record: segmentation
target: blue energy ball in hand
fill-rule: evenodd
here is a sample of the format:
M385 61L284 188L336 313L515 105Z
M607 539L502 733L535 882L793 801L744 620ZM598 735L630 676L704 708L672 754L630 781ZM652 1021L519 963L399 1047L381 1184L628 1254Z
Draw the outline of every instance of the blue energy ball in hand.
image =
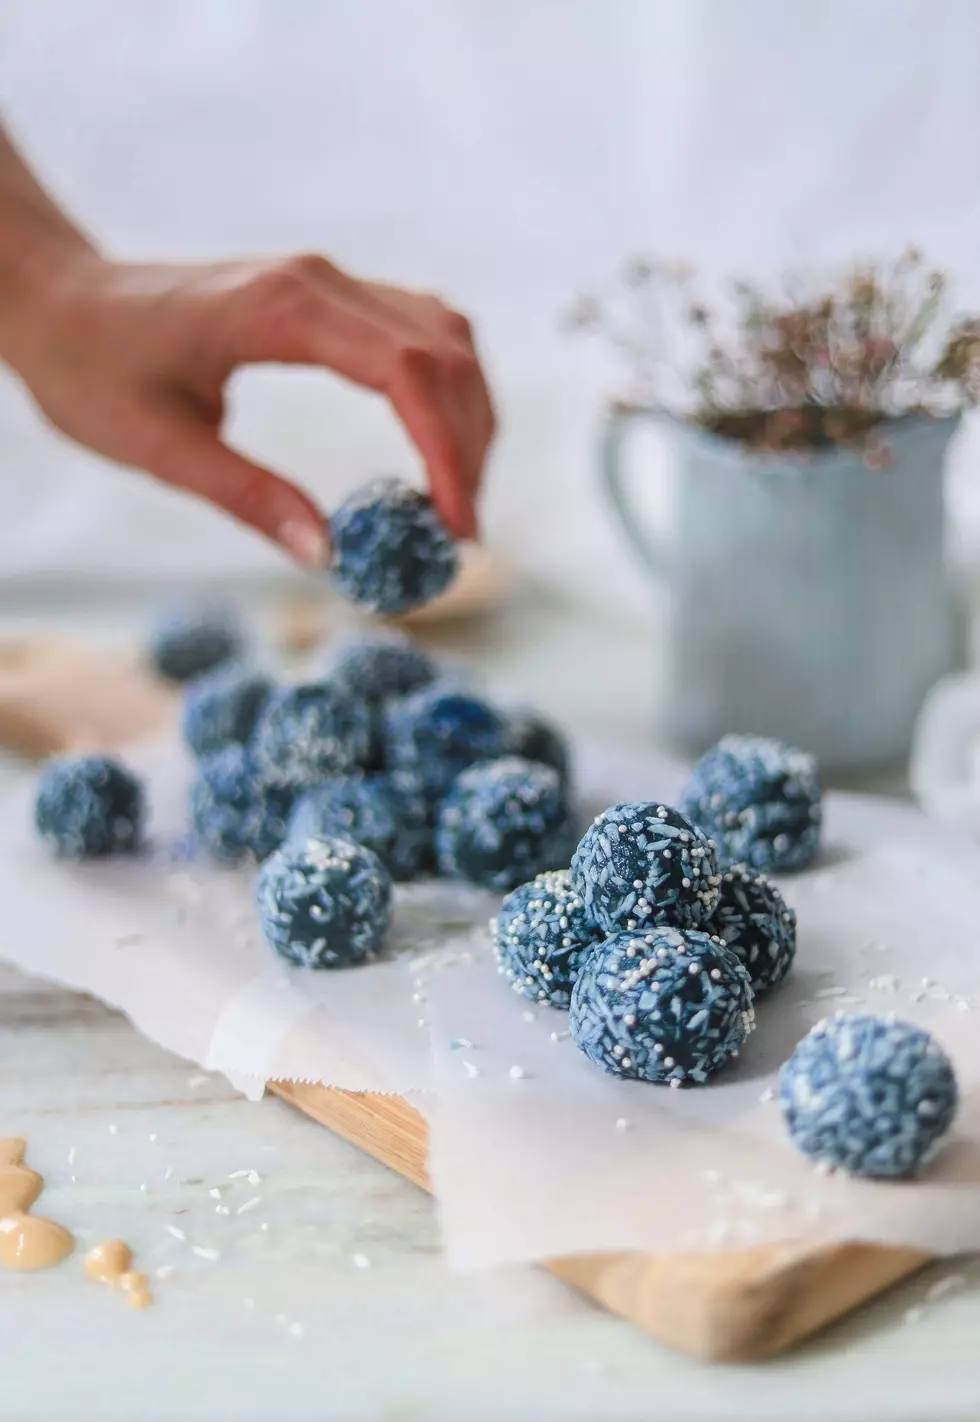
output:
M272 688L271 680L262 674L234 668L223 668L192 681L185 694L181 725L184 741L195 756L199 757L229 745L247 743L251 736L259 714Z
M677 811L656 802L625 802L604 810L589 827L574 853L571 864L572 881L591 918L608 933L664 925L691 928L706 922L716 907L720 880L714 846L704 833Z
M349 601L386 616L403 613L432 601L450 585L458 569L458 547L442 523L429 497L396 479L377 479L355 492L336 510L330 520L331 554L328 574L337 588Z
M367 848L340 837L287 843L267 859L257 875L255 898L259 920L267 941L283 958L301 967L324 969L347 967L363 963L377 951L387 929L390 915L391 879L376 855Z
M508 729L506 720L483 699L451 685L437 683L390 704L386 718L386 742L388 762L392 767L411 771L418 776L426 793L434 800L442 798L461 773L476 762L496 759L508 754Z
M35 804L35 825L39 835L58 855L75 858L96 857L135 850L140 844L144 815L144 795L141 783L116 761L103 755L92 754L50 761L41 772Z
M642 935L628 932L610 937L587 956L572 990L569 1024L574 1041L588 1057L614 1075L675 1086L703 1083L739 1050L755 1024L749 975L720 939L699 931L658 928Z
M289 792L264 785L258 780L248 750L240 745L230 745L201 756L190 794L192 828L196 842L205 853L219 862L234 864L250 856L261 861L278 847L285 835L290 803Z
M602 933L587 917L582 900L573 889L567 869L542 873L515 889L504 898L499 914L490 924L498 970L507 978L514 990L535 1001L546 1002L557 1008L568 1008L571 990L586 955L601 941Z
M551 766L558 771L562 783L567 785L569 778L569 746L563 734L543 716L528 708L521 708L512 712L508 717L510 753L531 761L542 763Z
M779 983L787 974L795 956L797 943L797 921L795 911L788 907L779 890L762 874L746 865L737 865L722 874L718 904L710 921L710 927L736 955L749 974L755 995L759 996Z
M171 681L181 683L189 681L241 657L244 652L244 636L238 618L227 608L203 605L171 609L160 618L152 633L149 648L149 661L159 675Z
M816 761L809 754L765 737L741 735L727 735L697 763L682 796L681 806L685 814L715 840L722 865L744 863L763 872L800 870L812 861L819 848L822 819L821 791Z
M576 837L576 827L555 769L509 756L498 760L476 764L460 774L440 808L436 825L436 852L440 873L488 888L508 890L542 872L566 865Z
M268 696L258 717L250 746L257 773L266 785L298 792L330 776L349 771L363 761L369 752L371 727L367 705L344 687L329 680L277 688Z
M959 1090L952 1065L940 1045L924 1030L899 1020L867 1014L842 1014L821 1021L802 1039L779 1073L778 1099L789 1133L799 1149L816 1162L863 1176L897 1178L913 1175L926 1164L955 1117Z
M431 852L433 836L429 807L417 784L407 774L362 774L334 777L304 791L295 802L289 821L288 836L293 843L307 839L338 837L354 841L373 851L396 881L408 881L418 876Z

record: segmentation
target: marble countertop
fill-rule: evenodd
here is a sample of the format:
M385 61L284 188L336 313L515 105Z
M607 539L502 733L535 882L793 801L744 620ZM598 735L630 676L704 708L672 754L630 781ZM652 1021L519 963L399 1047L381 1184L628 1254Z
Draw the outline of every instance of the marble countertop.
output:
M869 1305L791 1355L759 1367L707 1366L672 1353L532 1268L456 1277L441 1261L434 1208L426 1195L277 1100L246 1103L225 1083L145 1042L123 1018L90 999L0 967L0 1135L23 1135L48 1185L38 1206L77 1234L80 1254L50 1274L0 1276L0 1326L5 1345L0 1414L16 1419L167 1419L337 1419L615 1419L657 1415L675 1421L951 1422L980 1415L980 1266L947 1260ZM500 682L554 708L556 664L566 666L561 700L576 725L631 740L643 735L645 662L628 636L598 627L562 634L560 610L524 610L505 636L500 628L448 637L460 655L481 660ZM155 1308L132 1313L120 1297L84 1278L80 1252L111 1235L126 1238L157 1291ZM591 656L627 658L633 679L613 709L575 669ZM125 619L92 613L85 624L94 636L122 635ZM533 649L554 632L548 670ZM954 1274L962 1284L938 1298L932 1290ZM259 1183L227 1177L240 1169L257 1171ZM220 1252L214 1260L193 1254L194 1245Z

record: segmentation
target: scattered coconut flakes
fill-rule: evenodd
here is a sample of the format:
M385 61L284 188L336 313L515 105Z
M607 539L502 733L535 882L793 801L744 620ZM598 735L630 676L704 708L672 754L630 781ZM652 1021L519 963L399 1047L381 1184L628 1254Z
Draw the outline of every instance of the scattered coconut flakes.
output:
M78 1179L77 1175L73 1174L70 1177L70 1182L73 1186L78 1183Z
M870 979L868 985L871 990L879 993L896 992L900 989L900 979L894 974L887 973L876 976Z
M519 1080L526 1079L528 1074L522 1066L518 1065L512 1065L509 1069L508 1074L511 1080Z
M176 1240L185 1241L187 1237L185 1231L179 1227L174 1225L167 1225L167 1230Z
M522 1019L526 1022L534 1022L536 1019L536 1014L530 1010L524 1010L522 1013Z
M551 1041L556 1043L570 1037L570 1031L566 1030L561 1031L553 1030L550 1034Z
M427 1024L425 1018L419 1018L417 1021L417 1026L420 1028L425 1028Z
M759 1097L760 1103L766 1103L775 1099L776 1094L775 1090L771 1085L762 1091Z
M157 1267L155 1271L155 1275L157 1278L164 1279L168 1277L173 1273L175 1266L172 1264L164 1264Z
M476 1046L471 1040L465 1037L455 1037L449 1040L449 1050L464 1049L472 1049Z
M424 1003L426 999L424 994L420 992L416 992L412 994L412 1001L418 1004Z
M172 1165L168 1165L164 1172L163 1179L167 1180L171 1179L174 1173L174 1169Z
M236 1215L239 1216L255 1208L261 1203L262 1196L256 1196L242 1203L235 1211Z
M147 1182L141 1182L139 1186L140 1192L145 1194L149 1192L149 1186Z
M222 1195L221 1187L216 1186L210 1188L208 1194L215 1199L220 1199Z
M247 1177L250 1173L248 1169L240 1169L229 1173L227 1178L230 1180L242 1179Z
M627 1118L623 1117L617 1118L615 1123L617 1130L624 1131L630 1128L631 1123Z
M841 986L831 986L818 989L813 993L813 999L817 1000L830 999L848 996L848 988Z
M352 1255L352 1262L355 1267L362 1270L371 1268L371 1262L367 1256L362 1253L356 1253Z
M481 1074L478 1066L474 1063L467 1060L463 1060L462 1064L468 1078L473 1079L477 1078Z
M201 1258L213 1262L220 1259L220 1251L216 1248L195 1245L191 1247L191 1252Z
M215 1213L222 1216L230 1216L230 1207L220 1204L215 1207Z
M269 1228L269 1222L262 1222L259 1227L262 1232L268 1232Z
M70 1149L67 1156L67 1162L69 1166L73 1166L75 1162L77 1154L77 1147L73 1145Z
M259 1185L262 1181L262 1178L258 1171L252 1169L248 1171L246 1178L249 1184L253 1186Z
M158 1133L154 1132L150 1133L148 1138L151 1143L156 1143L158 1139Z

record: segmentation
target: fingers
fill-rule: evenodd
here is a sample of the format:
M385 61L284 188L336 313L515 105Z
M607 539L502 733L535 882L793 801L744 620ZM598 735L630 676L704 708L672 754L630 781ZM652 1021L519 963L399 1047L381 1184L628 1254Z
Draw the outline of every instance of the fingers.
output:
M324 518L312 501L298 488L222 444L212 428L182 411L168 412L154 416L154 431L147 443L146 469L158 479L194 494L220 508L281 546L297 563L314 570L323 569L329 557L329 545Z
M320 259L300 258L263 269L255 278L244 319L239 322L235 356L240 361L273 360L324 366L358 383L386 394L426 464L432 497L443 520L456 536L466 538L476 536L475 500L494 426L493 407L465 319L446 309L437 299L353 280Z

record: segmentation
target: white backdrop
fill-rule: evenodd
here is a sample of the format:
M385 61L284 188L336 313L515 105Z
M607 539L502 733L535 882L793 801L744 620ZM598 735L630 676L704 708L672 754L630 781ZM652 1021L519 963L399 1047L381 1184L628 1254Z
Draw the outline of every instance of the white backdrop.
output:
M525 568L607 599L645 596L599 506L593 483L594 436L605 372L601 359L556 334L555 313L580 287L602 278L638 246L694 258L711 270L770 270L788 260L843 256L918 241L961 280L965 298L980 296L980 5L973 0L491 0L51 0L0 0L0 104L35 163L82 221L118 254L189 257L316 247L357 271L441 290L475 318L501 404L503 431L489 479L489 531ZM276 571L278 556L215 514L82 454L43 429L12 380L0 384L0 575L219 576ZM236 391L233 437L276 467L303 479L326 503L371 470L412 467L410 452L381 404L324 376L263 370L243 376Z

